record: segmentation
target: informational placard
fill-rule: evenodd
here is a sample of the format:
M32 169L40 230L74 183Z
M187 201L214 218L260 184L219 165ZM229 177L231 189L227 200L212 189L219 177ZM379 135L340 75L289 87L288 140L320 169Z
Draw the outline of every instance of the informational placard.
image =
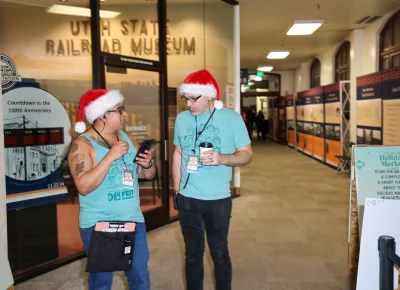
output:
M400 145L400 81L400 67L395 69L389 70L382 72L382 83L383 105L383 145Z
M324 109L325 119L325 133L325 163L332 166L338 166L340 162L336 156L341 156L340 124L341 112L340 107L341 105L340 100L340 87L339 83L335 83L323 87L324 103L325 111Z
M297 142L296 147L298 151L303 152L304 150L305 143L304 124L304 100L303 95L302 93L298 93L296 97L296 102L295 100L296 107L295 112L296 110L296 126L297 134L296 138Z
M360 253L357 280L357 290L375 289L379 289L379 261L378 240L380 236L384 235L394 237L397 243L396 252L398 256L400 253L399 245L400 237L400 228L397 223L400 219L400 201L396 200L391 200L368 198L365 201L364 219L362 228ZM398 270L393 266L393 278L394 289L398 289Z
M294 95L290 95L285 97L286 113L286 118L287 126L286 124L287 130L287 138L288 146L293 147L295 146L295 114L294 99Z
M357 123L357 144L366 144L375 145L382 144L382 80L381 73L375 73L363 76L357 78Z
M234 85L230 84L227 84L226 87L226 103L225 107L232 110L235 110L235 96Z
M67 113L63 106L53 95L39 88L30 86L28 82L24 88L23 83L19 83L19 87L14 88L3 94L3 111L4 137L7 208L9 210L65 200L67 196L67 189L65 185L61 165L67 153L71 140L70 132L71 128L71 123Z
M324 161L325 159L324 129L324 108L323 87L317 87L306 91L302 93L304 100L304 118L305 148L304 152L309 155L319 160Z
M393 199L400 199L400 146L363 146L363 147L354 147L354 159L357 193L357 205L359 216L359 226L361 227L362 222L363 208L365 204L365 199L368 198Z

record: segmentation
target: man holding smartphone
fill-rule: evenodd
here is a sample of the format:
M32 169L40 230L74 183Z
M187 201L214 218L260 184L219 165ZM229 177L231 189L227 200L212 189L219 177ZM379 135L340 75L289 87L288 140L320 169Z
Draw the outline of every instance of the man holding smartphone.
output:
M81 235L90 262L90 253L91 241L94 237L95 226L100 227L102 222L114 223L119 222L123 224L130 222L136 223L134 240L126 243L134 242L133 259L130 270L125 271L130 289L150 290L149 272L147 267L149 256L144 219L140 206L138 180L136 172L140 169L146 179L152 179L155 174L155 168L152 164L152 156L151 151L147 150L134 160L139 145L134 137L124 132L126 114L122 105L123 97L118 91L111 91L103 89L89 90L81 99L78 114L78 122L75 126L75 131L82 134L75 139L71 145L68 157L69 167L79 193L80 208L79 219ZM106 290L111 289L113 276L113 272L105 272L89 269L89 265L94 263L88 263L89 281L89 290ZM131 247L127 246L115 254L122 257L121 253L130 254ZM86 127L83 121L84 117L93 126L85 132ZM112 268L111 261L104 261L107 269ZM99 243L94 242L98 249ZM103 265L93 265L97 268Z
M249 137L246 127L240 115L235 111L224 109L220 97L219 87L214 77L206 70L200 70L189 75L179 89L182 99L188 105L188 110L180 113L177 117L175 123L173 163L172 167L175 205L179 212L179 218L186 249L186 281L188 290L203 289L204 270L203 261L206 232L209 247L214 264L217 290L232 289L232 267L228 247L228 236L232 205L230 190L230 183L232 176L232 166L242 166L251 162L253 154ZM201 156L199 148L200 143L206 144L208 151L203 147Z

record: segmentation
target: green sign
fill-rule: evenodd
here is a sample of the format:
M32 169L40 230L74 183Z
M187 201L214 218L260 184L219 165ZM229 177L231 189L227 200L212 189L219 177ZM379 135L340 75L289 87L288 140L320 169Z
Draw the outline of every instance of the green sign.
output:
M264 72L262 71L257 71L257 76L263 76L264 74Z

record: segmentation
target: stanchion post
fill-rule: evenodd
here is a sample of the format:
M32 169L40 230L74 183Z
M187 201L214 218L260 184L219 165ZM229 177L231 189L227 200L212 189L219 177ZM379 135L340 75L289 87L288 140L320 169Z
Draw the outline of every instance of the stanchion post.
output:
M393 290L394 288L393 261L389 257L388 253L390 252L395 253L395 238L388 236L380 236L378 242L379 258L380 262L379 273L379 290Z

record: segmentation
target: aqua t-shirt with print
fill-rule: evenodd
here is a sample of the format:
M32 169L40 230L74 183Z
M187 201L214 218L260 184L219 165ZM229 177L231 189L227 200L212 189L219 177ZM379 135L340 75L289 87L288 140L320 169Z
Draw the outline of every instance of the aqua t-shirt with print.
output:
M138 182L136 172L136 165L133 161L137 151L124 131L119 131L123 140L128 142L129 146L128 153L124 154L123 157L113 162L105 178L98 188L86 195L79 195L80 207L79 220L80 224L80 228L87 228L93 226L99 221L121 221L144 222L144 218L140 207L139 190ZM96 152L96 165L105 157L109 150L90 139L89 135L81 134L90 141ZM123 172L125 165L133 174L133 186L126 187L123 183Z
M176 119L174 137L174 145L181 147L182 153L182 159L180 188L179 192L183 195L192 198L204 200L213 200L226 198L230 196L230 183L232 176L232 167L224 165L214 166L202 166L199 160L199 167L197 173L191 173L190 177L185 189L183 189L188 177L187 166L188 160L194 147L196 156L199 156L199 144L202 142L212 142L214 150L224 154L230 154L234 153L236 149L242 147L251 143L246 127L240 115L235 111L223 108L215 112L208 123L206 128L198 139L195 146L196 125L199 133L204 127L212 112L206 113L195 117L188 111L181 112Z

